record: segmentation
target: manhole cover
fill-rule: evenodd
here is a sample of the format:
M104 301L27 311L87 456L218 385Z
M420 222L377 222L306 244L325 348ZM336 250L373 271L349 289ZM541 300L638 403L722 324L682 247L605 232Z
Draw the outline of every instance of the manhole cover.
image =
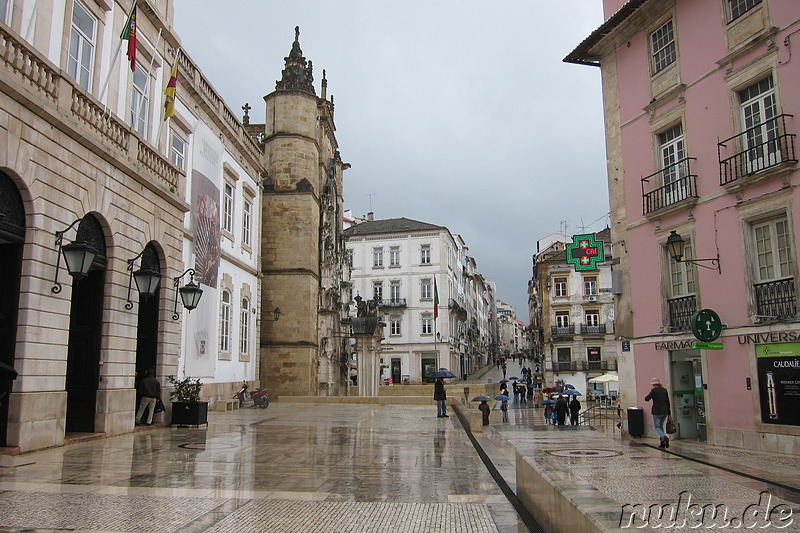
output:
M595 449L597 450L567 449L563 449L561 450L548 450L548 454L560 457L579 458L604 458L622 455L622 453L617 451L611 450Z

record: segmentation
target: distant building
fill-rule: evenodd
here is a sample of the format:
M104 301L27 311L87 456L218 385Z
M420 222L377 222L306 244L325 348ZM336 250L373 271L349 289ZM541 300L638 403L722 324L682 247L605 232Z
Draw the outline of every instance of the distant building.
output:
M384 379L392 378L393 383L430 381L429 374L443 366L462 378L471 373L475 365L484 363L491 343L488 322L488 295L490 290L474 270L473 260L462 254L466 249L460 236L455 238L446 227L404 218L377 220L369 217L366 221L346 229L348 261L351 267L352 290L350 300L359 295L366 299L378 299L381 316L385 321L382 362ZM438 291L438 318L435 317L434 303Z
M537 243L538 252L534 255L533 278L529 284L530 328L535 362L541 362L542 382L547 388L559 382L571 384L584 394L593 388L588 379L617 370L617 344L615 338L614 302L612 292L610 230L606 229L593 235L595 241L603 242L606 250L605 260L596 264L596 268L580 271L567 261L567 238L550 236Z

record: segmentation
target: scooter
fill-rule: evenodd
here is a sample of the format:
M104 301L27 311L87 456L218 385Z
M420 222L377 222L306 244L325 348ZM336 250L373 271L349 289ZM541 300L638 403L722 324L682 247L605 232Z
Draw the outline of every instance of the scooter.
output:
M254 408L256 407L264 409L269 406L269 396L266 389L260 389L253 392L249 392L247 383L243 383L242 388L235 394L234 398L239 400L241 408Z

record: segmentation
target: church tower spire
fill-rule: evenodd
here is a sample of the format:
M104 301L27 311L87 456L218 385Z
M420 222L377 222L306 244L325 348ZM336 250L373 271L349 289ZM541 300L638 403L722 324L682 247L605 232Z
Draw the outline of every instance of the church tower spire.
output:
M285 66L282 72L282 79L276 82L276 90L300 90L311 94L316 95L313 85L313 66L311 61L307 61L303 55L299 42L299 26L295 26L295 38L289 56L285 58Z

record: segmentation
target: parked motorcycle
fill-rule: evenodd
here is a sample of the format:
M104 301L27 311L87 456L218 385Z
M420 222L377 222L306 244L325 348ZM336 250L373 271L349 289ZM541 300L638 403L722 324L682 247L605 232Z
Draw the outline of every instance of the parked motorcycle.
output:
M243 383L242 388L235 394L234 398L239 400L240 404L240 408L254 408L256 407L264 409L269 406L269 396L266 389L259 389L250 393L248 383Z

